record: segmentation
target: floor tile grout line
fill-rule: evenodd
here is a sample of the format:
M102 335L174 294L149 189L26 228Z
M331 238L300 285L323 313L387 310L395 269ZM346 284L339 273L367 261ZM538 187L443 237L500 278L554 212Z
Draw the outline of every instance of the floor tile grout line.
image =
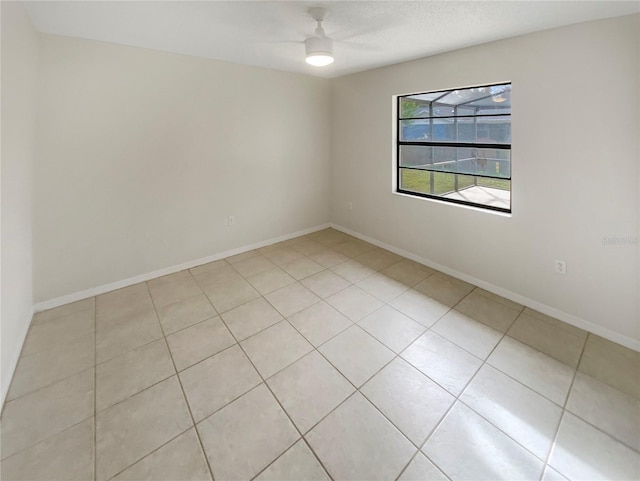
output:
M518 380L489 363L485 362L478 370L474 376L480 371L485 364L511 379L523 387L539 396L545 401L549 402L561 410L561 415L557 425L554 431L554 435L552 439L552 443L544 459L534 453L482 414L478 412L471 406L461 399L459 401L484 419L508 437L521 446L546 465L547 465L552 453L557 437L560 426L566 412L580 419L595 429L606 435L617 442L640 454L640 452L596 426L587 420L569 410L566 406L570 397L578 372L577 368L573 368L572 380L567 391L563 405L559 404Z
M524 305L524 309L520 312L519 317L525 316L529 317L546 325L551 327L556 328L569 335L573 337L581 338L583 337L585 341L589 332L581 328L572 325L558 319L553 318L542 313L538 313L544 317L538 317L537 315L525 312L529 309L531 311L538 312ZM561 322L560 326L550 321L545 318L549 318ZM584 337L579 333L575 332L575 330L581 331L584 333ZM572 329L566 329L568 325Z
M500 338L494 347L485 358L482 365L480 367L477 372L486 364L497 370L507 376L524 386L546 399L557 405L559 405L541 393L523 383L517 379L513 378L511 375L487 362L500 343L507 337L521 343L522 344L546 355L545 353L526 344L508 335L509 331L523 312L524 312L526 306L521 306L517 315L509 325L503 332L479 320L467 315L456 309L459 304L475 290L475 289L466 295L452 307L451 307L449 312L455 310L459 313L473 320L502 334ZM434 331L434 333L469 353L482 360L481 358L480 358L463 347ZM444 314L440 319L433 324L434 325L444 317ZM549 357L557 361L558 360L547 355ZM567 365L561 361L557 362Z
M319 456L316 451L317 450L314 450L309 441L306 439L305 435L302 436L302 440L313 455L320 466L326 474L329 479L333 481L336 477L332 476L328 469L321 461ZM310 431L310 429L307 433L307 435Z
M491 300L500 304L505 307L508 307L515 310L519 311L519 316L524 310L525 306L518 303L510 300L486 290L478 286L474 285L474 289L468 294L474 293L486 299ZM501 299L506 299L507 303L484 294L481 292L486 292ZM514 304L518 306L520 307L514 307Z
M162 336L139 345L115 356L99 362L97 360L97 345L96 348L96 367L124 356L148 346L161 339L199 324L212 319L220 315L217 313L205 319L198 321L191 325L168 334L165 333L164 328L154 302L153 297L149 290L149 298L153 306L156 319L159 323ZM200 295L206 296L201 291L201 294L197 294L164 306L162 308L189 300L199 296ZM96 318L96 327L94 331L97 337L97 315ZM125 321L121 321L115 324L127 322Z
M266 469L278 459L296 443L300 438L304 438L304 436L287 411L286 411L260 371L258 370L253 361L240 343L223 320L223 322L236 341L237 344L256 372L262 381L258 386L252 388L252 390L263 384L265 385L271 395L296 431L300 437L293 443L289 446L273 460L264 467L260 472L255 475L252 479L257 476ZM316 457L325 471L329 472L322 463L312 448L312 452ZM285 368L297 361L308 354L308 353L302 356L286 366ZM284 320L290 325L291 325L285 318ZM231 405L228 402L225 407ZM274 373L270 378L273 376L278 373ZM330 476L332 480L334 479Z
M567 403L574 383L577 375L578 369L580 362L580 360L579 359L578 365L574 370L571 386L570 387L566 397L565 398L562 417L561 420L564 416L565 412L568 412L566 408ZM462 395L468 386L470 382L474 381L473 380L476 376L479 371L484 365L485 364L487 364L487 361L491 354L491 352L485 359L479 369L475 372L473 376L469 382L465 387L463 391L461 392L459 397ZM94 374L94 417L95 417L97 413L95 407L96 388L95 379L95 372ZM506 333L506 331L496 345L496 347L497 347L507 335ZM436 323L435 323L424 331L422 335L433 327L437 322L436 320ZM586 340L585 338L585 342L583 345L583 349L581 354L580 359L582 358L582 354L584 353L584 349L586 344ZM614 439L612 436L596 427L596 428L605 434L606 434ZM516 319L520 317L522 315L523 311L523 308L518 315L518 316ZM562 423L560 422L556 431L556 436L557 436L560 424ZM98 323L97 322L95 314L94 315L94 324ZM553 448L550 451L549 456L548 454L547 458L550 458ZM95 330L94 328L94 336L96 335L97 329L97 325ZM165 344L166 342L166 335L164 335L164 331L163 330L163 335L165 339ZM328 270L331 269L324 266L324 270ZM94 314L96 310L96 305L94 303ZM348 261L349 260L355 259L352 257L348 257ZM475 286L475 288L470 292L472 292L479 287ZM318 350L318 348L314 346L314 350ZM542 352L537 349L533 348L535 350L539 352ZM174 369L177 371L175 372L178 373L177 369L176 369L174 364ZM448 413L444 415L443 420L448 414ZM382 272L379 270L375 270L375 272ZM388 303L384 303L383 305L387 305L390 303L386 302ZM399 356L399 354L396 354L394 358ZM331 247L327 246L327 249L331 249ZM302 279L298 280L297 281L297 282L301 282ZM523 386L524 386L530 389L529 387L523 384ZM453 403L452 406L455 405L455 404L457 401ZM459 401L462 403L466 405L463 401ZM371 378L364 383L366 384ZM358 323L354 323L352 320L352 324L356 324ZM538 395L537 391L533 390L534 393L535 391ZM373 378L377 373L372 376ZM210 303L210 301L207 296L207 300L208 299ZM156 311L156 317L157 315L157 309ZM287 320L288 322L288 318L284 318ZM170 350L167 345L167 347L169 350L170 353ZM485 418L481 415L479 416L483 417L483 419ZM426 442L426 439L424 444L423 442L423 446ZM95 364L94 367L98 365L96 364ZM356 390L357 390L359 391L360 390L356 388ZM214 311L216 311L214 306ZM183 391L183 396L184 394L184 389ZM615 440L619 442L621 442L617 440L617 439ZM417 451L420 452L420 449ZM300 253L303 255L306 255L304 254ZM30 328L31 330L31 326L30 324ZM294 328L295 330L295 326L293 326ZM192 273L189 274L193 275ZM453 309L452 307L450 310ZM335 335L339 335L339 332L338 334ZM503 371L498 370L501 372ZM401 261L400 259L399 263ZM513 324L514 323L510 324L513 325ZM546 396L545 399L547 399ZM33 318L32 321L33 323ZM156 341L151 341L154 342ZM451 342L453 341L448 341ZM495 351L495 346L494 349ZM130 352L132 351L127 351ZM295 362L298 360L294 361ZM290 364L287 366L288 367ZM266 385L266 380L265 383ZM186 400L186 395L185 398ZM591 425L590 422L589 424ZM95 436L95 431L94 434ZM304 435L303 438L304 440ZM95 445L95 440L94 443ZM347 262L346 260L345 262ZM263 295L262 297L264 297ZM390 300L389 302L391 302ZM447 312L449 312L448 310ZM202 320L201 322L203 322ZM491 327L490 325L489 327ZM344 332L343 330L342 332ZM459 345L458 347L460 347ZM312 352L311 350L310 352ZM307 354L309 354L308 352ZM505 372L504 374L506 374ZM546 462L545 465L546 466ZM546 467L544 468L546 469ZM454 307L455 309L455 306ZM162 326L161 327L162 329ZM508 329L507 330L508 332ZM238 344L239 346L239 343ZM383 344L384 346L384 343ZM366 399L366 396L365 397ZM6 403L5 404L6 406ZM286 414L286 411L285 412ZM192 419L193 421L193 418ZM94 422L95 424L95 421ZM194 424L195 426L195 423ZM294 425L295 427L295 424ZM428 441L428 438L427 439ZM554 442L555 444L555 441ZM414 456L415 458L415 455ZM95 462L95 459L94 460ZM406 467L405 468L406 470ZM543 472L544 474L544 471Z
M400 355L405 351L434 326L449 312L455 309L454 308L462 299L443 314L417 338L401 351L397 356L415 369L446 392L454 397L454 400L445 412L436 423L427 435L407 464L396 478L397 481L410 465L415 458L421 453L442 473L448 478L450 479L448 475L432 460L427 455L422 452L422 450L430 438L444 421L456 404L459 398L464 392L466 388L472 381L483 365L481 364L465 386L456 397L451 392L435 380L430 377ZM497 346L500 341L498 341Z
M308 442L305 437L305 435L301 435L301 437L295 441L292 445L288 447L274 459L256 474L249 480L256 480L260 475L266 471L288 452L297 444L300 442L304 443L310 451L318 463L321 468L325 473L330 480L334 481L334 477L330 473L326 466L322 463L319 457L315 451Z
M489 358L487 358L486 364L500 373L506 376L511 380L526 388L541 397L545 400L552 403L555 406L563 410L563 405L560 404L546 395L529 386L522 381L514 377L500 368L489 362L488 363ZM508 338L517 342L518 342L524 346L535 350L535 349L511 337L505 333L504 338ZM547 355L550 358L554 360L575 371L576 369L571 366L556 360ZM546 355L540 351L536 350L538 352L542 354Z
M146 454L132 463L128 465L118 472L109 477L104 481L109 481L120 475L129 469L137 465L146 459L181 436L193 429L195 430L195 426L191 426L164 442L159 446L155 448L150 452Z
M318 300L307 306L286 316L270 301L264 296L264 300L274 309L280 314L283 319L287 319L292 316L301 312L311 306L323 300L318 296L314 294L314 296L318 297ZM309 290L303 285L302 285L300 281L295 282L303 287L303 288ZM294 282L288 286L285 286L283 289L291 286L295 284ZM246 338L244 338L240 343L253 336L253 335Z
M49 435L42 439L30 444L27 446L1 459L0 462L3 463L7 460L30 449L34 447L50 440L56 436L68 431L74 428L93 417L94 416L88 416L56 432Z
M500 340L495 345L491 351L482 362L465 385L455 397L454 401L446 412L435 425L422 444L418 449L418 452L422 452L430 461L430 462L446 475L446 472L433 460L423 451L424 448L433 435L444 422L458 402L461 402L460 399L482 368L486 364L488 359L502 341L506 335L506 332L502 334ZM475 413L493 426L493 424L487 419L479 413L474 410L471 410ZM457 304L462 301L462 299L450 309L453 310ZM506 434L500 429L496 427L500 432ZM520 446L525 449L520 443L516 443ZM447 389L447 392L451 393ZM440 319L442 319L443 315ZM431 379L428 375L429 379Z
M561 406L527 385L505 373L488 362L491 355L504 339L506 337L510 337L507 333L510 328L508 328L503 334L492 350L487 356L460 393L448 411L441 419L437 426L432 431L419 449L421 452L431 436L437 429L447 416L455 404L459 402L464 405L501 432L502 433L543 463L543 468L541 476L543 476L547 466L547 462L550 457L553 450L553 446L555 443L555 438L546 458L546 460L539 457L522 444L500 428L482 414L478 412L472 407L466 404L461 398L464 393L480 371L484 366L486 364L497 370L543 398L551 402L562 409L561 418L556 429L556 436L563 416L564 418L565 407ZM573 379L565 398L565 405L567 403L577 372L577 367L574 368ZM525 307L523 305L517 317L511 322L510 326L512 326L520 315L524 312ZM462 299L450 309L453 310L462 300ZM586 345L586 339L583 348L583 353ZM437 464L431 460L431 461L436 467ZM532 348L540 353L536 348Z
M16 401L21 400L25 397L35 394L44 390L52 387L57 384L65 381L73 377L95 368L95 365L91 365L81 370L76 372L75 372L51 383L40 387L32 391L23 394L17 397L5 401L5 406Z
M581 416L568 409L565 409L566 412L572 416L577 418L595 430L599 431L602 434L608 437L612 440L639 455L640 455L640 451L632 446L628 445L625 441L619 439L612 435L612 434L605 431L599 427L593 424L588 420Z
M18 396L14 397L9 397L7 394L7 398L5 404L9 403L40 391L47 388L51 387L60 382L64 381L93 367L95 367L95 358L93 363L88 364L88 366L84 368L77 371L74 371L60 378L52 380L47 383L29 391L24 392ZM92 333L87 333L76 340L80 340L84 337L88 337L92 335ZM46 351L42 351L36 354L50 353L55 350L48 350ZM60 346L62 348L69 346ZM13 386L13 378L11 383ZM25 356L30 357L31 355ZM9 394L9 391L6 393Z
M3 416L8 403L20 398L21 396L12 399L8 396L10 395L15 382L15 374L21 361L23 357L23 353L28 339L32 329L34 320L35 318L35 314L33 314L22 346L16 364L13 375L6 393L4 401L1 409L0 410L0 420Z
M256 384L252 386L245 391L235 397L213 411L205 415L203 418L196 422L196 426L200 424L211 417L219 412L226 407L230 405L259 386L263 382L261 381ZM238 346L235 343L232 347Z
M334 334L316 346L313 342L309 339L291 322L289 318L285 318L298 333L310 344L314 347L314 350L318 350L322 346L326 344L339 335L349 329L356 324L343 314L328 303L324 302L329 306L344 317L351 324L340 331ZM315 303L304 309L303 310L293 314L290 317L294 316L305 310L318 304L325 301L323 300Z
M167 350L174 368L176 378L181 390L184 403L187 408L192 423L191 428L193 428L197 436L201 451L204 456L207 467L211 476L212 481L216 481L207 455L199 432L196 426L195 420L183 386L182 381L178 373L178 370L171 350L158 315L157 308L146 283L145 284L149 292L157 319L159 325L164 339ZM189 275L193 276L189 270Z
M304 442L304 437L301 437L295 441L292 445L288 447L274 459L270 462L256 474L248 479L251 481L256 480L266 471L288 452L293 449L294 446L300 442ZM324 471L325 470L323 465L321 463L320 465ZM315 452L314 454L312 450L312 453L315 457Z
M177 378L177 372L175 369L175 363L174 366L174 373L169 376L158 381L146 387L142 390L136 392L113 404L101 410L100 413L105 411L130 399L136 395L169 379L176 374ZM148 285L145 281L145 285L149 297L155 312L156 319L159 325L167 352L168 352L171 357L171 352L167 344L162 325L159 318L157 309ZM145 347L162 339L158 338L151 341L100 363L100 365L128 354ZM188 430L187 430L175 437L169 440L161 446L126 467L121 471L112 476L112 478L118 475L144 459L145 458ZM94 408L96 420L98 415L97 406ZM96 447L96 453L95 460L97 463L97 444ZM96 364L96 377L97 375L97 368L98 364ZM97 390L97 380L96 382L96 392ZM169 286L172 282L168 282ZM97 436L97 428L95 433ZM97 478L97 470L95 476ZM97 325L96 327L96 334L97 332Z
M196 362L185 367L179 370L176 367L176 372L178 375L192 368L212 359L214 357L227 351L231 349L239 343L235 342L234 343L212 354L208 355L204 358L201 359ZM169 346L169 350L171 350L170 348ZM226 324L225 327L226 329Z
M316 348L315 350L348 382L352 385L354 391L326 414L307 430L307 434L317 427L320 423L326 419L357 393L361 395L378 413L382 415L385 420L391 424L412 446L416 447L415 443L408 438L406 434L397 427L394 422L390 419L359 389L367 384L374 377L396 359L400 355L391 350L394 354L394 357L386 363L370 377L365 380L360 388L358 387L349 379L321 352ZM363 330L368 336L369 334Z
M567 405L577 377L579 367L587 345L589 335L587 335L584 341L576 367L562 407L562 411L561 416L556 427L550 448L544 461L545 465L542 473L540 479L542 481L545 473L550 466L549 462L550 462L558 440L561 426L567 412Z
M549 468L553 469L559 473L564 477L564 474L549 464L554 451L556 447L556 445L559 435L560 427L568 411L564 409L562 411L556 427L552 441L551 446L544 462L543 470L538 479L540 481L544 481L544 477Z
M280 408L285 414L289 420L289 421L302 437L303 437L299 430L287 412L281 404L266 382L266 381L253 362L241 345L234 333L231 330L222 316L222 314L220 314L221 321L224 325L235 341L234 347L237 345L262 381L258 385L253 387L246 392L242 394L232 401L226 404L210 415L200 421L202 422L231 404L241 397L257 388L262 384L264 384L278 404ZM205 450L201 440L200 441L203 452L207 461L213 481L215 481L213 470L210 463L209 458ZM264 469L266 469L296 443L295 442L286 449L274 460L267 465ZM199 438L200 439L199 429L195 428ZM186 395L185 394L185 399L188 405L189 405ZM267 302L263 295L259 295ZM207 297L208 301L212 304L211 300ZM256 476L260 474L259 472Z
M318 348L314 347L314 349L302 357L306 357L312 353L315 352L321 356L329 365L339 373L342 378L350 384L354 389L354 391L330 411L308 429L305 433L308 433L314 429L319 423L327 417L356 392L358 391L358 387L341 372ZM283 371L290 366L301 359L300 358L276 373L272 375L269 379L273 378L278 374ZM341 333L355 325L350 326L341 332ZM340 334L338 332L335 337ZM294 325L294 329L296 329Z
M547 353L524 341L519 339L512 334L509 333L522 316L527 316L552 328L553 329L557 329L574 338L577 342L581 342L584 347L589 333L588 333L581 339L582 336L580 336L559 326L554 326L553 324L533 316L525 314L526 306L519 314L506 333L508 337L521 343L535 350L540 352L557 361L570 367L577 369L579 365L582 355L582 349L575 366L573 366L566 361L560 359L554 355Z
M43 324L33 324L31 321L29 326L23 347L20 352L19 359L27 358L35 355L53 351L58 348L60 348L71 344L81 338L81 337L90 335L93 332L87 332L83 334L76 338L69 339L65 344L46 348L42 348L38 350L25 354L24 350L28 341L29 336L32 334L32 330ZM67 316L63 316L46 322L55 322ZM87 312L91 309L86 309ZM94 322L95 325L95 319Z
M150 384L146 387L127 396L118 401L103 408L97 411L96 414L101 414L110 409L116 406L118 406L136 396L140 394L148 389L155 387L171 378L171 377L176 376L175 372L161 379ZM161 341L159 339L153 342Z
M121 353L117 355L101 361L95 364L96 367L101 366L107 363L118 359L135 351L140 350L147 347L151 344L160 340L164 337L162 336L156 338L143 343L135 347Z
M560 418L554 432L554 434L550 448L545 461L545 468L540 479L542 480L547 469L549 468L556 469L549 464L550 462L558 440L561 426L564 419L567 413L571 413L566 409L566 405L571 394L575 380L578 372L576 368L572 381L571 385L567 394ZM584 353L584 347L583 350Z
M356 389L339 403L311 427L302 435L302 438L309 448L319 463L326 472L330 479L334 480L336 478L331 473L328 466L325 466L320 457L309 441L307 440L306 436L318 426L321 422L327 418L341 406L354 396L359 391Z
M204 319L201 319L188 326L184 327L181 328L175 331L167 332L169 333L164 334L164 337L169 337L175 334L176 334L180 333L190 328L208 321L210 321L220 316L219 314L215 314L212 316L210 316ZM162 326L162 321L160 321L160 322ZM163 325L163 329L164 331L164 327Z
M227 313L235 309L243 306L249 303L249 302L253 302L261 298L282 317L273 324L265 327L245 338L239 341L238 340L231 346L229 346L200 360L193 364L188 366L181 370L176 371L179 373L183 372L223 352L238 344L247 340L263 332L277 324L281 323L282 321L287 320L290 325L289 318L284 317L269 301L262 294L260 297L251 300L234 308L228 310L204 320L196 322L190 326L181 329L175 332L168 334L170 336L177 333L204 322L212 319L216 317L220 317L220 319L223 323L232 336L236 339L236 337L233 333L228 327L226 323L222 318L222 315ZM324 301L325 300L321 298L309 306L303 309L292 314L288 317L291 317L297 314L314 305ZM150 342L118 356L111 359L113 359L129 353L140 348L157 341L158 339ZM315 348L315 346L301 333L300 333L305 339L310 344ZM211 305L211 301L207 298L208 301ZM349 320L353 325L353 321ZM271 377L278 373L274 373ZM295 330L295 326L291 325L293 326ZM285 368L289 366L288 364ZM345 330L349 328L347 327ZM110 360L104 362L111 361ZM335 334L338 335L339 333Z
M402 470L394 480L398 481L403 474L408 468L411 464L415 458L421 454L431 462L440 472L444 474L447 479L451 479L444 470L443 470L430 458L422 450L430 438L444 421L456 404L457 400L455 398L454 400L431 430L412 457L409 460Z
M7 396L7 402L11 402L42 390L43 389L47 388L87 370L95 366L95 349L94 352L94 362L87 362L85 367L77 371L73 371L60 378L51 378L45 382L48 383L37 387L34 390L33 386L30 391L26 391L18 396L10 398ZM93 337L93 332L89 332L76 339L76 341L80 341L87 337L87 341L91 342L90 336ZM51 350L41 351L35 354L30 354L25 358L28 358L34 355L44 354L49 355L53 353L55 349ZM64 345L59 348L63 350L69 347L69 345ZM95 340L93 343L95 347Z
M295 278L294 278L288 274L283 270L280 267L276 266L276 270L277 269L288 276L291 277L292 281L273 289L266 292L262 292L253 282L249 278L245 278L254 289L259 293L261 297L263 297L272 293L282 288L287 287L296 282L297 282ZM264 272L268 272L266 271L261 271ZM269 269L272 270L274 269Z
M196 427L213 416L232 404L239 399L249 393L253 391L257 388L264 383L261 379L258 383L252 386L242 393L238 395L234 398L217 409L204 417L196 423ZM236 346L236 344L233 345Z
M127 351L117 355L104 361L99 362L101 363L96 363L96 367L98 365L101 365L105 363L113 360L128 354L139 349L141 349L159 340L161 338L158 338L136 347ZM179 332L188 328L206 321L211 319L214 317L218 317L214 315L215 316L210 317L210 318L199 321L195 323L191 326L189 326L186 328L180 329L179 331L173 332L170 334L168 335L176 334L174 333ZM272 326L269 326L265 328L260 330L248 337L243 339L243 341L250 338L259 333L267 329ZM355 322L349 319L350 322L352 322L352 324L358 324L359 321ZM164 330L162 324L160 322L161 326L160 326L164 334ZM187 367L181 371L177 371L180 372L181 372L187 369L192 366L189 366ZM75 374L75 373L68 376L63 379L67 379L69 377L70 377ZM302 311L299 311L293 314L292 315L292 316L300 312ZM324 301L324 299L320 299L318 302ZM37 392L35 391L42 389L40 388L31 392ZM376 309L376 311L382 308L383 306L379 307L381 308ZM203 361L197 361L199 362L194 364L194 365L197 364ZM215 354L212 355L204 359L207 359ZM48 386L52 384L50 384L42 387L46 387ZM331 339L328 339L325 343L329 341ZM283 317L283 319L289 319ZM24 395L29 394L31 393L27 393ZM166 334L163 335L166 337ZM229 311L225 311L225 313L227 312ZM301 335L303 334L301 333L300 333ZM237 306L240 307L242 306ZM310 307L312 306L307 306ZM277 321L280 322L282 321ZM378 341L380 342L379 339ZM54 384L56 383L51 383ZM17 399L19 398L14 398ZM178 302L180 302L179 300ZM249 302L251 302L250 300ZM232 308L231 310L233 310ZM303 308L302 310L304 310ZM290 315L289 317L291 317ZM360 325L359 327L361 327ZM335 337L334 335L333 337ZM385 347L387 347L386 345ZM58 382L57 380L56 382ZM214 309L215 311L215 308ZM303 336L304 338L304 335Z
M364 381L359 388L349 379L319 350L320 345L315 350L339 373L351 384L354 390L351 394L326 414L311 427L306 433L310 432L323 421L336 411L354 395L358 393L388 422L413 446L418 449L401 471L401 474L407 468L413 459L421 450L421 446L417 446L396 424L383 413L377 405L371 401L360 389L364 386L397 358L399 358L410 365L420 373L446 392L450 394L446 389L400 356L401 353L397 353L389 348L380 341L370 334L360 326L358 324L359 321L355 322L352 321L352 325L334 336L335 337L355 325L359 327L365 334L370 336L379 343L391 351L394 355L389 361ZM425 329L421 334L404 349L401 352L405 350L426 332L430 329L430 327ZM442 417L440 421L447 415L449 411L455 404L455 400ZM435 431L435 427L424 440L423 445L431 434ZM388 304L384 304L374 311L375 312ZM329 340L324 343L329 342ZM287 367L291 365L290 363Z
M355 390L353 393L340 403L336 406L328 413L324 416L315 424L307 431L307 433L314 429L315 427L316 426L337 409L348 399L356 392L359 392L379 413L404 437L408 440L411 445L416 446L410 439L408 439L404 433L389 419L388 419L386 415L379 410L377 406L370 401L360 390L359 388L352 383L349 379L345 378L352 385ZM399 353L397 353L394 351L390 349L386 345L376 338L370 334L360 326L358 324L365 316L363 318L358 321L354 321L348 318L351 323L352 321L352 326L347 327L347 328L339 333L338 333L331 338L326 341L322 344L325 344L335 337L339 335L341 333L350 328L354 325L358 325L359 328L366 334L370 336L376 341L386 348L390 350L394 355L392 359L387 363L383 366L370 377L363 383L363 386L371 379L376 376L379 372L392 362L395 358L399 357ZM310 343L307 338L307 340L314 348L313 350L308 353L307 353L301 357L302 358L297 359L291 363L287 364L287 365L277 372L272 374L269 378L269 379L276 375L294 363L298 361L309 354L315 350L335 369L344 377L344 374L327 359L314 345ZM377 298L375 298L383 302L381 303L383 304L376 309L371 313L367 315L369 315L377 311L386 305L388 305L388 302L386 302ZM379 271L374 269L374 272L364 277L357 282L359 282L375 274L381 272ZM298 331L301 336L306 339L306 338L302 333L297 330L297 328L290 323L288 318L285 317L284 320L285 320L297 331ZM404 293L408 290L412 288L410 287L401 293L400 293L392 299L389 302L390 302ZM345 280L351 284L350 286L346 286L343 290L344 290L356 284L346 279ZM432 324L429 328L425 328L425 329L418 338L422 335L434 325ZM423 280L435 273L435 271L425 277ZM274 397L275 397L279 404L280 404L280 402L277 398L273 392L272 393ZM284 412L289 416L285 409L281 406ZM264 382L269 388L271 392L271 390L266 381L266 379ZM325 469L326 471L326 467L321 463L320 463ZM297 281L297 282L301 283L302 279ZM326 300L321 298L320 302ZM421 448L417 447L418 451L419 453L420 449ZM445 312L439 319L446 314ZM270 326L264 329L265 330L272 326ZM422 324L419 324L424 327L426 327ZM245 354L248 359L248 356L245 352ZM229 403L224 406L226 406L232 403ZM398 262L402 262L402 259L399 261ZM447 312L452 309L451 307ZM292 314L293 315L297 314L297 311L296 313ZM240 345L239 341L237 345ZM299 311L300 312L305 309L301 309L303 310ZM329 270L327 269L322 269L325 270ZM252 364L254 363L251 360ZM411 345L413 342L409 344ZM304 434L302 437L304 438ZM320 461L319 459L318 457L318 461ZM418 283L421 282L420 280ZM317 304L317 301L316 303L313 304ZM276 460L272 461L275 462L275 461ZM244 353L244 348L243 351ZM259 374L262 376L260 373ZM295 422L294 425L295 427ZM312 451L313 453L313 448ZM315 456L315 451L314 454Z
M199 288L200 289L200 293L192 295L189 295L189 296L162 306L160 309L165 309L172 306L189 301L197 297L202 296L206 296L206 294L202 291L202 287L198 281L194 279L194 280Z
M500 431L503 435L511 440L517 444L529 454L534 457L538 460L544 465L546 456L544 458L535 453L525 446L511 435L506 432L501 428L482 414L476 411L472 406L468 404L462 399L457 399L456 402L463 405L467 408L471 410L496 429Z
M257 335L278 324L287 319L265 299L263 299L268 305L271 308L280 316L280 319L269 325L256 331L250 335L246 337L244 337L240 340L236 340L237 338L233 332L228 326L227 322L223 318L220 314L220 318L229 332L233 335L235 341L238 344L252 338ZM262 298L257 298L237 307L242 307L247 304L256 301ZM232 309L224 312L227 313L234 309Z
M157 309L155 305L155 301L153 299L153 295L152 295L148 285L145 281L144 285L145 284L146 291L151 301L154 308L154 310L157 323L158 322L166 344L166 336L163 329L162 324L160 323L158 314ZM94 367L93 365L94 371L94 418L97 414L96 409L96 399L97 393L96 395L97 386L96 381L97 373L96 375L98 363L97 362L97 353L98 352L94 351ZM95 339L97 336L97 300L98 302L97 296L93 296L94 302L94 327L95 325L94 332L94 347L97 342ZM158 338L145 344L129 350L124 353L121 354L105 361L103 361L99 364L102 364L116 358L134 351L159 340L161 338ZM189 275L193 278L193 274L190 269L185 269L185 271L188 271ZM128 399L138 393L134 393L123 400L124 402L124 400ZM174 362L174 368L176 372L176 376L178 372ZM167 344L167 349L168 349L171 356L171 351L168 345ZM297 282L301 282L304 278L300 278L302 279L297 280ZM231 265L232 268L233 266L227 260L227 264ZM215 312L217 312L217 311L214 306L212 306ZM63 380L68 378L72 376L72 375L64 378ZM207 298L209 297L205 295L210 303L212 302ZM171 280L168 284L172 284ZM94 431L94 437L96 434L94 429ZM321 269L326 271L326 268ZM374 269L374 273L377 272ZM180 381L179 377L178 375L178 380ZM121 401L120 402L115 404L118 404L123 401ZM95 455L94 457L94 463L95 461ZM49 385L56 384L54 383L53 383ZM157 382L153 385L158 384ZM375 249L370 249L371 251ZM30 325L30 330L31 328L31 323ZM85 372L83 371L85 370L81 371L79 372ZM184 389L183 391L183 396L184 394ZM179 302L181 301L177 301L175 302ZM74 374L78 374L80 373L76 373ZM185 398L186 400L186 396L185 394ZM105 408L105 410L107 409L109 408ZM303 255L304 257L304 254L300 254ZM104 410L100 411L103 412ZM197 281L196 284L198 284ZM200 287L199 284L198 287ZM369 274L372 275L374 274ZM163 277L165 276L160 276ZM364 276L367 277L369 276ZM62 317L64 316L59 316ZM33 318L32 321L33 323ZM173 357L172 360L173 362ZM43 386L46 387L48 386Z

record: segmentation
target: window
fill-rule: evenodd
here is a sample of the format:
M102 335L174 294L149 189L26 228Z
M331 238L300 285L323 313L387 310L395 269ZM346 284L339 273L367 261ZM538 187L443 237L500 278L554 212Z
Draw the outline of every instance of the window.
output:
M398 96L397 174L397 192L511 213L511 83Z

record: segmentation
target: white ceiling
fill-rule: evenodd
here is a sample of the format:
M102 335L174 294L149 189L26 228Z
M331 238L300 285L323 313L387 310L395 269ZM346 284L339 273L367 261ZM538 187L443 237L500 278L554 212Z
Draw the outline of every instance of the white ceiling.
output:
M640 11L640 2L634 1L393 1L237 1L29 1L26 6L36 28L41 32L110 42L313 75L330 78L496 40L560 26L601 18L620 16ZM310 6L325 5L329 11L324 26L327 35L337 40L334 47L335 63L323 68L309 67L304 61L304 39L313 33L316 24L307 14Z

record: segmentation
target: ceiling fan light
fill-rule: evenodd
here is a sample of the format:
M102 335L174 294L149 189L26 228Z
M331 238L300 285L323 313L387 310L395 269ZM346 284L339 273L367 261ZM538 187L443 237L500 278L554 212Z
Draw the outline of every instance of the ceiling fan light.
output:
M328 65L334 62L333 53L333 40L327 37L310 37L305 40L306 62L311 65L320 67Z
M313 66L320 67L326 66L333 63L334 59L331 55L314 54L311 55L307 55L306 59L305 59L307 63Z

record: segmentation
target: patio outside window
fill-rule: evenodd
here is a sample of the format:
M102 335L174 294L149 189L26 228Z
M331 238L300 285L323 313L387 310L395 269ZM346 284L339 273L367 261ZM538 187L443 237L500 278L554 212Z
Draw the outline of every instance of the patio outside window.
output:
M398 96L397 192L511 213L511 83Z

